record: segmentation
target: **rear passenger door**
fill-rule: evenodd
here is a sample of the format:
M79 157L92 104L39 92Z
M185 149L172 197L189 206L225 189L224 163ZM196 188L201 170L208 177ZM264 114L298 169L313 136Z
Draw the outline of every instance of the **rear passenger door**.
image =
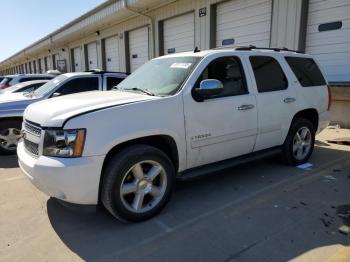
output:
M253 82L255 85L257 94L258 120L258 134L255 146L253 151L257 151L276 146L282 145L288 132L292 119L296 112L296 94L295 89L287 72L289 72L287 65L283 58L278 56L254 55L249 57Z

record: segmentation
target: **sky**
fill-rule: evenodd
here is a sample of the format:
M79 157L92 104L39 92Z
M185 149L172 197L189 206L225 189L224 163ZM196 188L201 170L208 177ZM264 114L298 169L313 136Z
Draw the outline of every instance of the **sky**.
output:
M104 2L106 0L32 0L0 0L0 61L2 61L19 51L52 32Z

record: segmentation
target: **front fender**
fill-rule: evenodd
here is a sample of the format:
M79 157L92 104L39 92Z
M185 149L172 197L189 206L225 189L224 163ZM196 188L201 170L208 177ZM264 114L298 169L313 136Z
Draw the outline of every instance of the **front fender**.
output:
M14 117L23 118L24 110L25 109L11 109L13 110L9 109L11 110L0 110L0 119L5 118L12 118Z

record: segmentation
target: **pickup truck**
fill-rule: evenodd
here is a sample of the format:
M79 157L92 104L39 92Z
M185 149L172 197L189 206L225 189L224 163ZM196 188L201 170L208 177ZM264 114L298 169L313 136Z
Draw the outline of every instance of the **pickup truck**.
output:
M42 101L29 106L24 113L24 137L19 144L17 151L21 169L38 189L50 196L71 203L86 205L95 205L102 203L111 214L122 221L141 221L153 217L166 205L174 188L176 179L185 179L233 166L244 161L279 151L287 164L298 165L307 162L314 150L315 134L329 124L330 95L326 80L312 56L282 49L260 49L252 46L181 53L160 57L149 61L117 86L116 90L105 92L90 92Z
M110 73L99 71L94 72L89 72L69 73L60 75L32 92L7 93L6 92L0 96L0 155L4 155L15 154L18 139L21 137L20 131L22 125L23 113L27 106L33 103L55 97L81 92L98 90L103 91L109 90L121 82L128 75L124 73Z

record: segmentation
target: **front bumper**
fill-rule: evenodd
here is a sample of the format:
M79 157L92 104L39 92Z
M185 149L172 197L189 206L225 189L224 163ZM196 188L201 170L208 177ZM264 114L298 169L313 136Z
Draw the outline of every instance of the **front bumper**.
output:
M39 190L52 197L60 199L64 201L76 204L95 205L98 203L98 196L100 177L105 156L101 156L74 158L57 158L41 156L36 158L27 152L24 148L23 142L20 142L17 147L17 151L20 167L23 172Z

